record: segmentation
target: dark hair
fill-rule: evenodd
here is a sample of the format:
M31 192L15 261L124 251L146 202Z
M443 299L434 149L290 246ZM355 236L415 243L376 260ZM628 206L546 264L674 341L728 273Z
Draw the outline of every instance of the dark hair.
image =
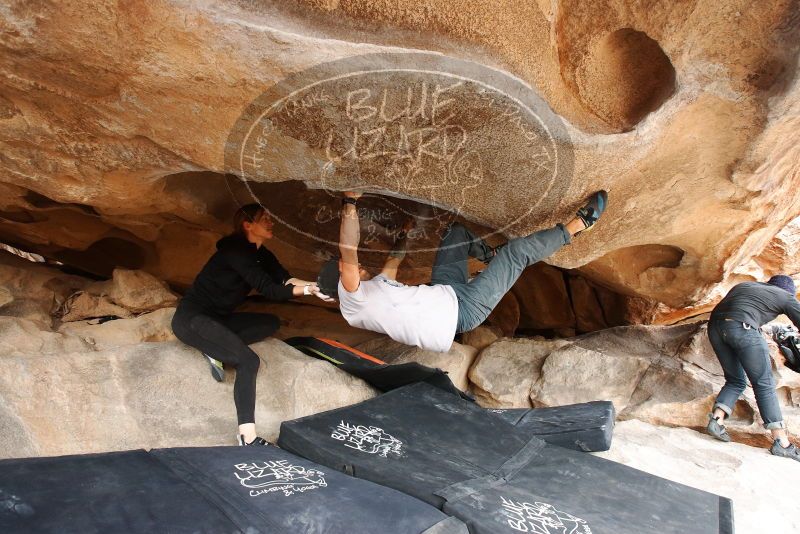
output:
M255 203L244 205L239 208L234 215L233 220L233 234L244 234L245 232L243 226L244 222L248 222L253 223L265 210L262 205Z
M768 280L767 284L775 286L785 290L794 296L796 295L796 290L794 282L791 277L782 274L773 276Z

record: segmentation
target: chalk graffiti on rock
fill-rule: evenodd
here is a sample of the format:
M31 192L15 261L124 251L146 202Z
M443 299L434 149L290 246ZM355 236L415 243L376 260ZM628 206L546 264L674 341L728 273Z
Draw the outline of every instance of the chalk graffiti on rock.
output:
M571 180L574 156L568 128L526 84L495 69L435 54L411 53L383 53L350 57L315 66L295 74L269 88L240 116L226 144L226 168L240 178L256 202L261 200L249 183L300 180L311 189L328 191L337 201L341 190L362 190L368 194L362 204L387 206L392 213L374 220L376 232L364 227L365 243L392 241L383 233L396 227L409 216L423 222L430 235L407 237L409 251L423 250L438 233L459 216L471 213L490 222L494 233L506 232L538 213L557 207ZM308 218L315 227L337 219L338 202L322 202ZM272 219L305 237L337 246L314 230L300 228L275 212ZM477 213L475 206L504 206L499 210ZM425 202L431 209L409 207L408 199Z
M470 189L478 186L483 180L481 156L476 152L464 150L468 140L467 130L454 122L456 99L450 98L448 93L463 86L463 81L446 85L434 84L424 81L404 88L378 87L362 87L346 92L345 113L340 123L328 130L324 147L327 160L321 176L323 181L344 164L359 166L371 160L379 159L386 186L396 192L410 195L419 194L424 190L456 186Z

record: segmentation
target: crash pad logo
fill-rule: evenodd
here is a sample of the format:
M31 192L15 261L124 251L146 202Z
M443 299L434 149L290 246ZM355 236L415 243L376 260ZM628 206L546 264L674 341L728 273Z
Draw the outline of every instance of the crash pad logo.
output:
M379 427L359 425L354 425L341 421L331 435L331 438L343 442L345 446L354 449L370 454L376 454L382 457L386 458L391 454L398 456L402 456L402 441L387 433Z
M249 488L249 493L251 497L276 492L282 492L287 496L327 486L323 472L291 464L285 460L236 464L234 474L243 487Z
M503 513L506 518L506 523L515 531L536 534L592 534L591 529L586 521L570 514L559 510L547 503L537 502L532 503L515 501L501 497Z
M240 178L252 197L246 202L262 202L275 221L308 238L334 245L309 227L301 228L287 220L297 213L283 214L279 201L270 210L272 199L259 197L257 183L301 180L311 189L328 191L337 201L305 210L306 220L323 226L338 217L338 190L366 190L380 193L383 200L375 214L369 214L378 227L409 215L426 220L425 228L444 227L467 208L490 207L480 217L491 221L497 232L509 230L530 215L547 213L557 208L572 178L574 154L567 127L533 89L511 75L480 65L435 53L373 53L321 64L294 74L269 88L247 108L231 130L225 149L226 171ZM391 199L420 199L431 211L408 213L408 205ZM409 243L409 251L420 250L421 244Z

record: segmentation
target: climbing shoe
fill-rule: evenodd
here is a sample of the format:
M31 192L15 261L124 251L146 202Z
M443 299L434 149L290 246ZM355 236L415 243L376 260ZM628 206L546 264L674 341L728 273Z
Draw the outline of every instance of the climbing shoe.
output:
M203 355L208 359L212 376L217 382L223 382L225 375L224 367L222 362L211 357L206 354Z
M720 424L713 414L709 414L709 422L707 426L707 430L708 434L717 439L724 442L730 442L731 438L724 426L725 425Z
M800 451L794 444L790 444L789 446L785 448L781 446L779 439L776 439L773 444L770 450L771 454L776 456L789 458L800 462Z
M608 195L606 191L602 190L597 192L592 196L587 204L576 212L576 216L584 223L585 227L584 231L590 229L597 221L600 216L606 208Z
M267 446L271 444L261 437L256 437L253 441L249 442L250 443L246 442L244 436L240 434L237 438L239 446Z

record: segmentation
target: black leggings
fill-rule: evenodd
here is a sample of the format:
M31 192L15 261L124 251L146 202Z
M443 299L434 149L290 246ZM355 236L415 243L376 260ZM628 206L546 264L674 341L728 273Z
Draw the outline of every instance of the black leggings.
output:
M279 318L271 314L239 312L224 316L207 313L182 303L177 309L172 320L172 329L179 340L236 369L236 377L234 387L234 399L239 424L254 423L256 380L261 358L247 345L264 339L277 331L280 325Z

